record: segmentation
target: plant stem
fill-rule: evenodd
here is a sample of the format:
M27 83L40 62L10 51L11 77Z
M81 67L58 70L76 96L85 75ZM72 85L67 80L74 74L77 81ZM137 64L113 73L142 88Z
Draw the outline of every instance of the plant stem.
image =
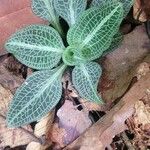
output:
M53 22L52 25L59 33L64 40L65 36L62 28L59 21L60 20Z

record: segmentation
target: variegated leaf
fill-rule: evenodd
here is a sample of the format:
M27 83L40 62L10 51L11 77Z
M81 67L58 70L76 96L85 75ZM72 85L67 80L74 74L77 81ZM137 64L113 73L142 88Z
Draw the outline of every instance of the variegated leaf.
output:
M98 94L97 89L98 82L102 72L100 65L94 62L88 62L88 63L77 65L79 66L75 66L74 70L73 68L72 76L73 84L81 97L86 99L90 101L92 101L98 103L102 103L102 99L101 98Z
M39 71L38 71L34 73L28 78L27 79L17 91L9 107L9 110L7 116L7 123L8 127L18 127L38 120L48 113L50 110L54 108L59 101L61 97L62 91L61 77L63 72L66 66L62 66L53 70Z
M94 7L86 11L85 12L80 18L76 24L69 29L67 36L67 40L70 46L71 45L75 45L76 47L75 51L78 51L76 55L80 55L75 57L78 57L83 58L88 61L96 59L100 57L104 51L108 49L111 43L113 37L116 33L122 20L123 15L123 11L122 4L118 2L119 3L113 3L104 7L100 8Z
M63 34L62 31L62 29L59 22L59 16L56 12L54 8L54 1L56 0L32 0L32 10L34 13L34 14L43 19L48 20L61 35Z
M64 0L66 1L62 0L54 0L54 5L57 12L60 16L66 20L69 25L70 26L74 24L75 24L75 23L81 14L85 9L86 7L86 2L87 4L86 0Z
M114 36L112 40L112 42L109 48L104 52L102 56L103 56L117 48L121 43L123 39L123 34L122 33L118 31Z
M8 51L16 56L17 59L24 64L32 68L37 69L50 69L57 65L59 63L64 47L61 37L59 35L56 30L48 26L42 25L32 25L20 30L10 37L10 39L6 42L5 46Z
M107 5L107 3L109 3L118 2L118 1L122 3L123 4L124 12L124 16L125 18L131 8L134 2L134 0L93 0L91 4L92 8L94 6L95 7L99 7L103 5Z

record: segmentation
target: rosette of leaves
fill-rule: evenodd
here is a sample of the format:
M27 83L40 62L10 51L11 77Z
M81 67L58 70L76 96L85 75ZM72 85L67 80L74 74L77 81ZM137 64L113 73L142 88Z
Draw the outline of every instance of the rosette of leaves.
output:
M22 63L34 69L38 70L28 77L21 87L17 90L11 103L9 109L7 116L7 125L10 127L18 127L38 120L55 107L61 98L62 92L62 86L61 79L64 72L68 66L72 66L73 69L72 74L72 80L74 86L82 98L98 103L103 103L102 100L97 91L98 82L102 72L100 65L93 61L98 58L110 47L113 37L118 31L121 22L123 18L123 10L122 3L118 2L112 3L107 3L101 7L93 7L85 11L84 10L86 5L85 0L78 5L79 0L66 0L63 4L63 0L58 0L54 1L50 0L33 0L33 4L32 6L35 13L39 16L50 21L53 26L57 28L55 25L58 20L59 15L65 19L69 23L70 28L67 34L67 40L68 46L65 47L59 33L52 27L44 25L31 25L20 30L11 36L5 45L6 49L11 53ZM53 6L54 3L55 8Z

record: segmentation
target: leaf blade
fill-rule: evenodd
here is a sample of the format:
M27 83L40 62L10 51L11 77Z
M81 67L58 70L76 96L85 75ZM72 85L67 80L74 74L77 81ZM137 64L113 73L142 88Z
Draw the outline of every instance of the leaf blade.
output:
M59 22L59 16L56 12L54 8L54 0L32 0L32 5L31 5L33 13L37 16L45 20L48 20L59 33L63 38L64 35L63 31Z
M56 22L60 19L58 19L59 17L55 11L54 8L53 0L32 0L32 6L31 4L32 10L34 13L35 14L41 18L49 21L50 22Z
M94 62L87 62L89 63L81 64L79 65L74 67L72 74L72 78L73 84L81 97L91 101L99 103L103 101L102 100L98 94L97 89L98 82L101 75L102 71L101 67L96 63Z
M116 1L117 2L118 1L122 3L123 4L124 12L124 17L126 17L129 12L129 11L132 6L134 2L134 0L93 0L91 3L91 7L98 7L106 4L107 3L111 3Z
M117 48L121 43L123 39L123 34L122 33L118 31L114 36L111 43L110 47L104 52L102 56L104 56L110 52L111 52Z
M51 70L42 71L38 71L36 72L28 78L27 79L17 91L9 107L9 110L7 116L7 125L10 127L17 127L36 121L45 115L52 109L56 106L61 97L62 91L61 76L66 66L62 66L62 67Z
M110 46L112 38L117 31L122 20L123 11L121 3L114 3L110 5L108 5L106 6L101 9L95 7L88 10L81 16L79 21L72 27L70 29L68 32L67 36L67 40L70 45L77 45L79 50L88 49L91 51L91 55L84 59L91 60L93 60L99 58L106 49ZM86 26L85 24L86 22Z
M5 46L8 52L9 52L15 55L19 61L28 66L35 69L50 69L57 65L59 61L60 61L64 46L61 38L57 32L53 28L43 25L32 25L24 28L17 32L13 35L10 38L6 43Z
M67 1L61 0L55 0L54 3L55 8L57 13L58 14L63 18L66 20L69 25L70 26L74 24L75 24L75 23L79 17L81 13L85 10L86 6L86 2L87 4L86 0L65 0Z

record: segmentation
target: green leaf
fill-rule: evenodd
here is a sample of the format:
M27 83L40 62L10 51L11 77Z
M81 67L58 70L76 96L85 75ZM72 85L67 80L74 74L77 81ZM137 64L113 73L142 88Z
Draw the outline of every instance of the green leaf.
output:
M38 120L48 113L50 110L54 108L59 101L61 97L62 93L62 89L61 78L63 72L66 66L62 66L56 69L43 71L38 71L34 73L28 78L27 79L17 91L9 107L9 110L7 116L7 125L10 127L17 127L25 125Z
M71 45L76 45L76 51L81 51L76 53L81 56L77 56L79 57L85 57L85 60L89 60L88 61L96 59L100 57L104 51L108 49L111 43L113 37L118 30L120 24L122 20L123 13L122 4L120 3L113 3L110 5L108 5L104 7L100 8L95 7L91 8L83 13L83 14L80 18L75 25L70 28L67 35L67 40L70 46Z
M97 89L98 82L102 72L101 68L98 63L93 62L89 62L85 64L81 64L77 66L73 69L72 76L73 84L81 97L86 99L90 101L92 101L98 103L102 103L102 99L101 98L98 94Z
M42 25L31 25L17 32L13 35L10 38L6 43L5 46L8 51L9 52L14 54L19 61L28 66L35 69L50 69L57 65L59 62L61 58L61 56L63 52L64 46L61 38L55 29L52 28L48 26Z
M91 4L92 8L94 6L95 7L99 7L103 5L107 5L107 3L120 2L123 4L124 12L124 17L126 17L126 16L130 10L134 2L134 0L93 0Z
M35 14L41 18L42 18L51 22L54 22L59 19L59 17L55 10L54 9L54 3L53 5L54 0L32 0L32 9Z
M54 8L54 1L56 0L32 0L32 10L34 13L36 15L41 18L49 21L53 26L60 34L61 35L63 35L63 32L59 22L59 16L56 12Z
M62 0L54 0L54 4L56 12L63 18L66 20L69 25L70 26L74 24L75 24L75 23L83 11L85 10L87 1L85 0L64 0L66 1Z
M123 36L121 32L117 32L114 36L112 42L110 46L103 54L103 56L109 53L110 52L111 52L119 46L123 39Z

